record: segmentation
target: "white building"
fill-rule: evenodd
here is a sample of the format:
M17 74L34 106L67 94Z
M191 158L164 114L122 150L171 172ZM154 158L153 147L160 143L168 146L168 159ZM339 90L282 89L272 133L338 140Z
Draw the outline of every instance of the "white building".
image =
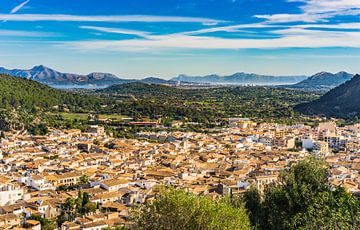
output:
M43 177L36 175L32 175L28 177L26 183L27 185L39 191L42 190L55 190L55 186L49 181L48 181Z
M1 206L9 204L12 204L19 200L23 199L24 191L22 187L13 183L0 183L0 204Z
M302 148L303 148L307 150L314 149L314 140L310 138L305 138L307 139L302 139Z

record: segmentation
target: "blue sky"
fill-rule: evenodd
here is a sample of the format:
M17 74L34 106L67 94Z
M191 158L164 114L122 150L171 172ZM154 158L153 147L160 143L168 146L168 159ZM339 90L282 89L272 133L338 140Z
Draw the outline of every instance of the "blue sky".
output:
M63 72L86 73L97 71L113 73L125 78L139 78L147 76L157 76L167 78L183 73L193 75L216 74L229 74L242 71L263 74L283 75L304 74L308 75L321 71L335 72L344 70L354 73L360 72L360 0L101 0L0 0L0 65L9 68L30 68L35 65L43 64Z

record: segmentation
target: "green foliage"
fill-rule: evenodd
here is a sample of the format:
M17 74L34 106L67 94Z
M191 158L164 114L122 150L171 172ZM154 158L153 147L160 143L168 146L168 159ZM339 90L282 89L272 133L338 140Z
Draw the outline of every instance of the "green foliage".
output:
M244 207L233 207L228 198L214 201L207 197L190 194L182 190L175 190L171 188L164 188L154 202L141 207L132 214L136 223L140 229L167 229L178 230L186 229L190 230L201 229L207 230L214 229L250 229L250 222Z
M112 113L118 113L132 117L137 118L147 117L153 119L161 116L167 124L172 120L187 120L207 124L211 124L224 121L222 119L226 117L240 116L263 119L276 119L291 122L297 117L293 109L294 105L316 99L320 93L316 92L309 92L305 93L299 90L294 90L266 87L230 87L185 89L159 85L154 85L138 83L130 83L132 84L116 85L96 92L106 98L116 99L118 103L111 108Z
M35 125L31 125L28 130L32 135L46 135L48 132L48 128L46 124L42 123Z
M28 219L35 220L36 220L40 222L41 224L41 229L44 230L53 230L57 228L55 227L57 227L55 222L51 220L46 219L40 216L34 215L33 215Z
M258 226L258 223L260 223L262 215L262 210L263 212L261 205L261 197L259 193L256 188L252 187L244 194L243 200L247 201L243 203L245 203L245 208L249 211L249 215L251 223L255 226Z
M331 90L317 100L307 103L298 105L295 109L300 112L307 114L314 115L324 115L330 117L334 117L348 119L352 119L357 120L357 117L360 112L360 98L359 94L360 88L360 75L355 75L352 79L337 87Z
M40 109L54 110L56 105L60 110L64 108L64 105L72 111L78 111L94 109L98 109L100 106L100 100L94 97L66 92L54 89L36 82L20 78L12 77L5 75L0 75L0 108L10 109L19 109L29 111L36 113Z
M55 112L63 111L78 112L88 112L92 111L97 112L101 110L101 105L104 101L93 96L77 94L54 89L34 81L0 74L0 130L21 129L25 128L35 135L42 135L47 133L49 124L53 125L57 123L57 119L48 119L46 112L52 111Z
M298 163L282 173L277 184L270 185L265 191L262 199L259 199L260 195L256 190L252 189L247 192L243 198L250 213L252 224L260 229L278 229L276 230L287 229L352 229L351 226L359 226L360 222L360 203L358 199L344 191L344 189L331 186L328 180L329 172L324 162L314 158L309 158Z
M15 128L25 128L35 135L46 134L47 127L62 128L83 128L93 122L88 119L90 114L101 119L107 118L116 124L121 123L124 115L139 120L146 118L153 119L161 118L165 126L170 126L172 121L176 120L189 121L199 123L199 127L195 126L189 128L199 131L227 123L223 118L237 116L280 121L287 123L296 121L301 118L294 113L292 107L297 104L310 101L318 97L318 93L313 92L305 94L298 90L279 89L268 87L233 87L185 89L165 86L136 83L113 86L99 91L84 93L74 93L57 90L33 81L4 75L0 75L0 108L6 112L0 113L0 130L7 130ZM130 129L120 128L114 132L116 137L133 138L137 128Z
M76 199L72 198L67 198L67 199L65 203L61 205L61 213L58 217L57 221L59 226L60 226L66 221L74 221L76 217L78 217L91 212L95 212L97 207L94 203L90 202L89 195L88 193L82 193L80 190Z
M82 175L79 180L79 183L82 185L88 184L89 182L89 177L86 175Z

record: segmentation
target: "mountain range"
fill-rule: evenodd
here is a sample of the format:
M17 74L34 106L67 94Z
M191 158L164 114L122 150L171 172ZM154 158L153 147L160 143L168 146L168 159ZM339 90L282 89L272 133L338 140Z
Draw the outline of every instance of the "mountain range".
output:
M0 67L0 74L4 74L36 81L57 88L85 88L89 87L96 88L102 88L113 85L130 83L135 82L140 82L150 84L161 84L174 85L179 82L182 84L201 84L236 85L280 85L280 87L306 89L331 89L351 79L353 75L345 72L341 72L334 74L326 72L321 72L308 78L305 76L276 76L252 74L241 72L226 76L222 76L214 74L205 76L190 76L182 74L169 80L167 80L155 77L149 77L141 80L131 79L122 79L115 75L108 73L95 72L85 75L69 73L63 73L42 65L38 65L30 69L8 69Z
M36 81L44 84L51 85L99 85L97 86L127 83L127 81L119 78L112 74L106 73L101 73L95 72L87 75L83 75L67 73L62 73L42 65L40 65L28 70L20 69L15 69L11 70L0 67L0 74L6 74L12 76L24 78Z
M56 87L59 86L67 87L76 86L88 86L103 87L118 84L122 84L134 82L140 82L152 84L175 84L180 81L183 84L189 83L198 84L226 84L243 85L247 84L256 85L266 85L289 84L293 84L305 79L305 76L296 76L280 77L243 73L238 73L228 76L211 75L200 77L193 77L185 75L180 75L170 80L166 80L154 77L149 77L141 80L129 79L122 79L110 73L103 73L97 72L86 75L67 73L62 73L45 66L40 65L29 69L8 69L0 67L0 74L6 74L31 80L37 81L41 83Z
M333 74L334 73L324 72L320 72L296 84L290 86L286 86L284 87L293 88L309 89L314 90L327 90L338 86L351 79L354 75L346 72L340 72Z
M286 85L295 84L307 78L306 76L276 76L262 75L241 72L226 76L222 76L214 74L205 76L190 76L182 74L177 77L170 79L177 82L191 82L198 83L219 84L223 84L246 85Z
M360 115L360 75L355 75L352 79L331 90L317 100L305 104L301 104L295 107L296 110L303 113L311 115L322 115L331 117L350 118Z

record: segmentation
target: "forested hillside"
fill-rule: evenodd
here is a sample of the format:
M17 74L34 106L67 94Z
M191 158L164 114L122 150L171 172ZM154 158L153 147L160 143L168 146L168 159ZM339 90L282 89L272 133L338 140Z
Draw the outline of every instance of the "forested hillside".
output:
M74 112L85 112L83 113L97 112L101 110L101 105L107 102L90 95L84 95L67 92L54 89L34 81L20 78L13 77L6 75L0 75L0 130L19 129L26 129L35 134L45 133L48 126L48 121L55 122L52 118L47 117L47 112L59 112L63 111Z
M40 109L41 110L49 110L67 108L71 111L84 111L95 110L100 107L100 100L92 96L87 96L56 90L49 87L33 81L20 78L12 77L5 75L0 75L0 108L5 109L28 110Z
M331 117L346 118L350 118L359 117L360 111L360 75L355 75L351 80L333 89L317 100L297 106L296 107L297 110L306 114L313 115L323 115Z

